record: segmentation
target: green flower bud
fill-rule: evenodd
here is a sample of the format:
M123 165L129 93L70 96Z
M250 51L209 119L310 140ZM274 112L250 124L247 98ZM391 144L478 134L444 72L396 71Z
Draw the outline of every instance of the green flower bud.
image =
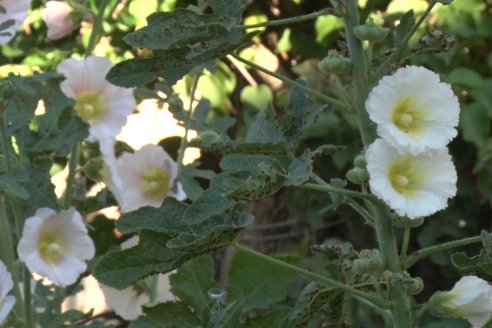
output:
M418 277L414 278L411 278L405 282L405 288L406 290L409 295L416 295L423 291L424 287L424 284L422 279Z
M432 295L429 301L429 309L432 314L439 317L457 317L458 312L458 308L453 301L456 297L452 293L439 291Z
M199 136L200 140L201 141L208 144L218 142L221 138L220 134L219 134L216 132L211 130L208 130L201 132Z
M319 69L323 72L329 74L338 74L345 73L350 71L352 66L351 62L349 59L338 54L338 52L334 50L330 50L327 56L321 60L318 64Z
M367 163L364 155L360 154L354 158L354 165L356 168L365 169L367 165Z
M362 250L359 259L354 260L352 268L356 272L362 274L376 273L381 271L383 269L384 265L383 259L380 255L379 250Z
M364 183L368 181L369 177L367 170L356 167L347 172L346 174L346 178L353 183L359 185Z
M354 27L353 32L356 37L362 41L379 42L385 39L389 32L389 28L382 27L377 25L371 22L365 25L361 25Z

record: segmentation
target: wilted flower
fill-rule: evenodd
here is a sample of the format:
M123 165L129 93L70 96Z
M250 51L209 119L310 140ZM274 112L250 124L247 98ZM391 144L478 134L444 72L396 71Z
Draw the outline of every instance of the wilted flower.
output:
M21 240L19 242L17 250L20 260L24 262L29 270L49 279L56 285L61 286L69 285L75 282L81 273L85 271L87 267L85 261L91 259L95 254L95 250L93 242L88 235L87 229L80 214L72 206L70 209L61 211L57 214L54 210L47 208L42 208L38 209L33 217L28 218L25 222Z
M429 303L431 312L435 315L441 317L462 317L470 321L474 327L481 327L487 323L492 317L492 286L486 281L475 276L464 276L456 283L452 290L445 292L437 292L431 298Z
M88 140L93 141L109 138L115 138L125 124L128 115L132 113L136 105L132 89L119 87L111 84L104 78L113 65L110 60L103 57L90 56L84 60L66 59L58 66L58 71L64 75L66 79L60 85L61 89L67 97L73 98L76 102L75 109L78 115L90 125L90 134Z
M74 22L70 19L69 14L74 10L71 6L61 1L47 1L42 11L42 18L46 25L48 29L47 35L48 39L52 40L56 40L61 38L71 33L74 28Z
M150 293L155 292L155 303L158 303L174 299L170 291L169 277L170 273L167 274L159 274L143 280L131 287L120 290L107 286L101 284L101 289L105 296L107 304L120 316L126 320L133 320L142 314L142 306L151 302ZM121 244L122 249L127 249L137 245L139 240L138 236L134 236ZM156 285L151 281L157 279ZM153 284L156 291L151 290Z
M457 134L456 128L459 118L459 103L450 86L440 81L438 75L423 67L413 66L409 66L398 69L393 75L383 77L377 86L372 89L366 102L366 108L370 117L377 125L377 134L399 150L416 154L427 150L444 148Z
M394 210L401 216L407 216L411 219L430 215L446 207L448 198L453 197L456 191L457 174L447 148L429 151L416 155L409 153L400 153L384 139L378 138L370 145L366 153L367 167L370 176L369 181L371 192L385 201L388 206Z
M165 197L171 196L181 200L187 198L180 183L173 183L177 177L177 165L162 147L150 144L146 145L133 153L125 153L116 159L114 155L114 149L111 141L104 141L101 144L101 151L109 172L106 175L106 183L108 187L113 193L119 204L122 212L127 212L132 211L144 206L160 207Z
M7 295L13 287L13 280L10 272L8 272L6 267L2 261L0 261L0 326L12 309L16 301L15 297L11 295Z
M0 13L0 24L9 24L6 22L11 21L12 23L5 29L0 31L0 45L8 43L15 35L15 32L19 26L23 23L27 16L28 12L30 8L30 0L0 0L0 5L5 11L5 13Z

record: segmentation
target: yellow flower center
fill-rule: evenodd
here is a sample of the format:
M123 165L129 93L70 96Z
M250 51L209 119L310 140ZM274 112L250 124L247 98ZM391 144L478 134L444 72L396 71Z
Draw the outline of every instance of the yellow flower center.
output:
M82 94L76 97L76 101L75 108L78 115L87 122L91 123L99 121L104 118L107 110L107 106L101 99L100 93L95 92Z
M40 255L46 262L51 264L55 264L60 262L64 255L62 250L63 248L63 242L59 232L57 231L44 231L40 236L38 242L38 250Z
M400 158L390 165L389 170L389 179L394 189L399 193L406 197L410 197L414 195L417 191L422 189L423 182L425 181L425 174L418 164L417 160L413 157L409 156L404 157Z
M399 101L393 106L392 111L392 120L395 125L401 130L409 134L413 135L417 135L423 132L425 125L425 121L427 114L427 109L416 101L413 97L406 97Z
M169 188L169 174L165 169L161 168L152 168L143 173L143 180L142 191L145 196L151 199L156 200L162 198L168 194Z

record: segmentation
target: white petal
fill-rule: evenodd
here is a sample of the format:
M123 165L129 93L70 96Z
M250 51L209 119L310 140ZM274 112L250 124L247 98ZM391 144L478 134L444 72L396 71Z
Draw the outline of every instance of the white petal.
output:
M13 296L7 296L3 301L3 305L0 301L0 325L3 322L10 312L15 304L16 300L17 299Z
M0 24L5 22L9 20L14 20L14 24L10 26L6 29L1 31L3 33L10 33L10 35L0 36L0 45L8 43L15 35L15 33L19 26L23 23L27 16L28 12L30 8L30 0L3 0L0 4L5 10L7 12L4 14L0 14Z

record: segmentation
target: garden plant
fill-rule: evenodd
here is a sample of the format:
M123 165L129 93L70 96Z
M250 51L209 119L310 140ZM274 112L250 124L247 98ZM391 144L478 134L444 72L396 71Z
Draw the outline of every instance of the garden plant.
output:
M103 0L0 0L0 327L396 327L492 327L492 45L492 2L483 0ZM107 305L100 313L92 305L89 278L96 281ZM69 306L69 300L86 294L84 306Z

